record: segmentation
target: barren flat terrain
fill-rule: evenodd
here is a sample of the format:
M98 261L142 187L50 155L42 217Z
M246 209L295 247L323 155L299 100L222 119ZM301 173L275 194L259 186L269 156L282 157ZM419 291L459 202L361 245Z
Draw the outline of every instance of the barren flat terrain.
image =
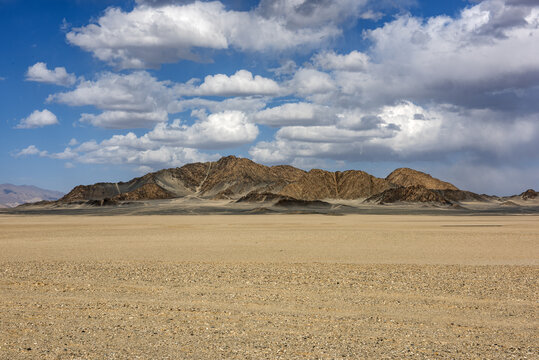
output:
M348 215L344 216L310 215L103 216L48 216L0 215L0 359L357 359L362 358L535 359L539 358L539 216Z

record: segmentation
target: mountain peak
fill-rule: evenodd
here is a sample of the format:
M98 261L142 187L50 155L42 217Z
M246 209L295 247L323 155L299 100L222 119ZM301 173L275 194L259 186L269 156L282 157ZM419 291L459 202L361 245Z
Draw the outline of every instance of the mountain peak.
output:
M386 180L396 185L405 187L416 186L422 186L428 189L437 190L459 190L456 186L433 177L430 175L420 171L408 168L398 168L386 177Z

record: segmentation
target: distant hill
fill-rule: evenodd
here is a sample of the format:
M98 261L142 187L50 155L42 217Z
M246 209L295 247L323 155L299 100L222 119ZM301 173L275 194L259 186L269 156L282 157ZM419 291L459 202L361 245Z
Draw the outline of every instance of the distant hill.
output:
M22 185L21 186L10 184L0 184L0 208L4 208L15 207L22 204L36 202L44 200L52 201L60 198L65 194L61 192L43 189L34 186Z

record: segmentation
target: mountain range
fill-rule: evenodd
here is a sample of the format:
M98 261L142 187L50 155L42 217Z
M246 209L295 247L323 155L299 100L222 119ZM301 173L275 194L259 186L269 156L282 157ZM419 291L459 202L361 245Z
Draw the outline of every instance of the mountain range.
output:
M452 184L435 178L428 174L408 168L398 168L385 178L379 178L358 170L339 171L333 172L317 169L306 171L288 165L270 166L261 165L245 158L228 156L214 162L187 164L181 167L161 170L125 182L82 185L76 187L55 203L60 204L87 203L91 205L117 204L130 201L168 199L191 197L210 200L228 200L237 202L294 201L358 200L370 204L407 203L428 203L440 205L454 205L464 201L487 201L493 198L486 195L481 195L459 189ZM521 198L534 199L538 194L533 190L528 190L527 195L521 194Z

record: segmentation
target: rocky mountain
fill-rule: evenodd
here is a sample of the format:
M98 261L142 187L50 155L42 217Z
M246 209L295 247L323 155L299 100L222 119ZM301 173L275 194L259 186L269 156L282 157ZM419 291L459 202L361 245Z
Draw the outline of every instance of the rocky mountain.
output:
M59 201L65 203L90 200L101 200L107 198L122 200L164 199L194 195L205 198L218 199L237 199L253 191L278 193L287 185L296 181L305 174L305 171L287 165L268 167L254 162L248 159L228 155L215 162L197 163L188 164L180 168L166 169L124 182L114 183L99 183L92 185L82 185L75 188Z
M523 200L527 200L536 199L538 196L538 192L537 192L532 189L528 189L528 190L519 195Z
M302 200L337 199L353 199L366 198L394 187L390 182L384 179L377 178L362 171L352 170L341 172L331 172L317 169L313 169L299 178L298 180L287 185L280 193L283 195Z
M329 200L357 200L381 204L387 203L418 202L448 205L464 201L485 201L485 196L461 190L449 183L432 177L428 174L408 168L397 169L384 179L375 177L363 171L353 170L332 172L318 169L314 169L307 172L287 165L269 166L258 164L248 159L229 156L214 162L188 164L179 168L165 169L136 178L127 182L111 183L101 183L77 186L56 204L89 202L94 205L116 204L124 201L128 201L193 197L205 199L219 199L234 200L238 203L247 202L268 202L288 204ZM532 192L526 192L526 196L533 196Z
M395 170L390 174L386 178L386 180L393 184L400 186L406 187L415 186L423 186L424 188L436 190L458 190L458 188L451 184L432 177L431 175L415 170L407 168L400 168Z
M0 184L0 207L3 208L15 207L22 204L32 202L36 202L44 200L56 200L64 195L63 193L55 191L43 189L33 186L24 185L20 186L11 184Z

